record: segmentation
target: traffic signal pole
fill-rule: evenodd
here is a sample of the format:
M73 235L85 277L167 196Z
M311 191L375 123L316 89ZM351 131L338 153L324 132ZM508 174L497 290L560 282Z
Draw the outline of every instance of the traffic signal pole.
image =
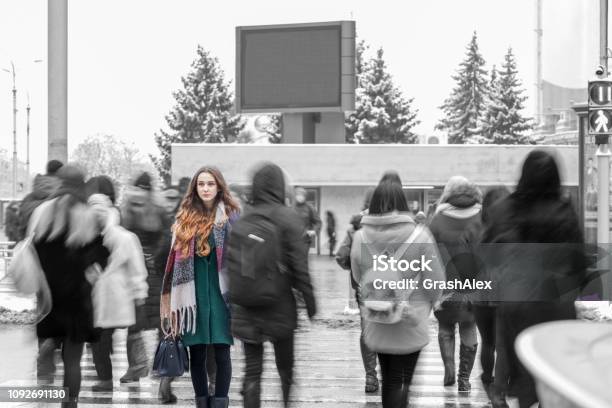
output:
M598 144L596 155L597 159L598 173L599 178L598 183L598 212L597 216L598 220L597 232L598 236L598 245L604 247L606 253L610 242L610 205L609 201L610 189L610 159L611 155L609 147L609 137L600 140L605 143ZM608 0L600 0L600 63L604 69L603 78L608 78ZM605 299L609 299L612 294L610 291L610 285L612 282L609 275L610 267L610 254L603 261L600 267L606 271L603 275L602 279L603 293Z

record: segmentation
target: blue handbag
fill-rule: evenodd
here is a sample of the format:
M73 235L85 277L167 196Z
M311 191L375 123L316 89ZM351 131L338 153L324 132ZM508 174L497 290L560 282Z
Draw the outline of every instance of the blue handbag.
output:
M187 350L180 338L174 338L171 334L160 341L155 354L152 371L160 377L178 377L189 371L189 358Z

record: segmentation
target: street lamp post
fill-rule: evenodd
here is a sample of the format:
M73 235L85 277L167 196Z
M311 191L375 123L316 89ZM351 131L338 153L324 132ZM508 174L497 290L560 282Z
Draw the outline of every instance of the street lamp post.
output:
M17 108L17 94L15 76L15 69L13 61L11 61L11 66L12 70L3 69L5 72L12 73L13 85L12 93L13 95L13 170L12 193L12 198L16 198L17 176L17 134L16 130Z
M30 104L29 91L27 97L27 105L26 109L27 115L26 130L27 144L26 149L27 147L26 156L26 182L26 186L29 182L30 172L30 113L31 107L30 109Z
M26 162L26 184L29 185L30 175L30 109L31 111L29 93L28 91L27 96L27 109L26 107L27 115L27 124L26 133L27 141ZM44 60L40 59L37 59L32 62L35 63L40 63Z

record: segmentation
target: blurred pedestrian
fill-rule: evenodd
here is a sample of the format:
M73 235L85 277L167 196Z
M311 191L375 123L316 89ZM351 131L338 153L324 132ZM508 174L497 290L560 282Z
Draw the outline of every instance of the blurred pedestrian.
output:
M326 231L328 236L329 248L329 256L333 258L336 244L336 222L334 214L328 210L326 213Z
M462 235L471 228L479 229L481 224L481 209L482 195L479 188L462 176L453 176L448 181L440 198L435 214L430 223L430 229L436 240L445 266L448 281L453 281L462 274L470 273L461 269L464 265L453 260L465 251L462 240ZM445 370L444 379L444 386L449 386L455 384L455 329L459 326L460 339L459 368L457 375L458 392L469 392L471 388L469 379L475 359L478 342L474 315L471 302L464 294L453 290L444 290L444 300L435 312L439 327L438 336L440 351Z
M180 205L181 200L184 194L182 196L177 186L170 186L162 191L163 207L165 208L167 215L170 219L173 219L177 212Z
M88 204L94 209L103 237L103 244L111 254L106 268L93 276L94 282L94 325L102 329L99 342L92 344L92 354L99 381L92 386L92 391L113 391L112 375L112 366L110 356L112 352L112 337L116 328L126 328L136 323L135 308L144 305L148 293L147 274L142 249L137 236L120 226L120 214L113 201L115 197L112 181L106 175L90 178L86 184L86 189L89 195Z
M22 233L20 232L19 209L20 203L17 201L11 201L7 207L5 211L4 218L5 227L4 232L8 240L12 242L17 242L23 239Z
M421 273L405 272L397 271L398 279L415 279L418 289L399 294L390 294L381 302L372 302L376 297L371 278L373 271L372 257L386 252L392 247L398 261L418 259L422 256L431 261L431 272L427 272L427 277L436 280L443 278L443 268L439 261L435 242L426 227L417 227L410 215L408 205L400 184L392 181L383 181L375 188L370 204L368 212L361 220L361 229L355 233L351 251L351 268L354 279L359 283L361 313L364 320L364 341L369 348L377 353L381 368L382 380L382 407L387 408L407 408L409 389L420 352L429 343L428 330L429 316L433 306L440 296L440 290L427 290L417 283L422 280ZM374 307L382 305L390 307L383 309Z
M121 208L121 225L138 237L143 251L147 273L148 294L144 305L138 305L136 312L136 324L128 328L127 345L127 354L129 366L126 372L120 379L120 383L138 382L140 378L148 375L148 357L142 332L143 330L158 329L160 325L159 316L159 306L163 269L163 265L156 262L163 243L163 232L169 229L170 225L162 199L153 186L153 181L149 173L143 172L134 180L133 185L127 187L124 196Z
M501 271L500 302L498 309L500 329L496 344L497 351L506 353L511 384L518 395L520 408L530 407L538 400L534 380L518 359L513 346L519 333L528 327L550 321L576 318L575 301L584 278L587 265L583 245L583 239L577 216L569 200L563 197L558 166L552 153L541 150L535 150L527 154L516 190L491 208L488 222L482 239L482 243L495 243L501 252L494 267Z
M285 205L289 185L283 171L275 164L267 163L257 168L252 181L252 206L247 214L236 224L230 243L228 258L232 305L232 334L243 342L245 361L243 392L244 408L261 407L261 380L263 365L264 341L271 341L274 348L276 366L280 377L284 407L288 406L293 377L294 357L294 333L297 326L297 309L293 288L302 294L309 319L316 314L315 300L308 269L308 262L303 242L304 225L298 215L290 208ZM242 299L234 289L238 287L248 287L254 279L247 280L246 276L273 276L275 279L259 280L253 284L253 290ZM268 293L275 293L272 303L266 303L256 297L256 288ZM261 251L244 253L243 249L257 243L261 245ZM253 256L258 258L246 258L249 253ZM266 241L261 235L267 236L270 242Z
M307 251L315 240L319 233L321 228L321 220L316 210L306 201L307 193L305 189L301 187L297 187L295 190L295 201L294 208L302 221L304 242L307 244Z
M97 342L99 333L94 329L91 287L85 276L86 269L97 263L102 268L106 267L109 251L104 247L94 213L85 203L84 178L82 172L75 167L66 164L56 173L61 183L53 199L38 206L36 216L31 217L38 223L32 226L35 234L34 240L37 253L51 291L53 301L51 311L36 327L38 339L61 338L64 369L64 377L63 386L68 388L69 402L62 403L64 407L76 407L81 383L81 371L80 364L84 342Z
M230 315L228 301L228 280L224 266L225 246L233 224L239 216L239 207L230 194L226 183L220 171L212 167L203 167L194 174L173 225L174 243L167 264L162 287L161 312L162 322L168 319L171 334L182 336L183 342L189 348L192 384L194 388L197 407L227 408L229 403L228 395L231 378L230 347L233 343L230 327ZM217 371L214 396L209 396L206 363L208 348L214 348Z
M498 349L496 358L497 300L492 291L486 290L477 291L477 300L472 303L476 322L480 334L482 346L480 357L481 366L483 371L481 378L484 388L492 403L494 408L508 408L502 390L506 389L500 385L507 381L508 376L505 352ZM509 191L505 186L491 187L483 197L481 216L481 225L473 224L473 227L465 231L463 238L464 242L470 245L470 249L481 259L488 255L479 250L484 230L491 221L489 214L493 205L509 195ZM482 280L486 279L489 275L478 277ZM492 374L495 369L495 375Z
M46 175L36 175L33 182L32 191L24 197L19 206L17 214L18 216L18 225L14 237L16 241L24 240L31 215L36 208L44 202L52 198L55 193L60 186L61 182L55 173L63 166L63 163L57 160L50 160L46 166ZM39 352L37 358L37 379L40 384L52 384L55 371L55 350L61 346L61 339L46 338L48 339L39 340Z
M350 227L348 228L344 239L339 246L336 256L336 262L344 269L351 271L351 261L350 257L352 244L354 235L361 227L361 220L364 215L367 215L373 189L368 189L364 201L361 212L352 216L350 220ZM365 385L364 389L366 393L374 393L378 391L379 387L379 383L376 370L377 362L377 354L368 348L364 341L364 321L362 315L360 321L361 325L360 340L360 350L365 373ZM351 286L355 293L355 298L358 306L362 306L359 292L359 283L355 281L352 273L349 273L350 277Z

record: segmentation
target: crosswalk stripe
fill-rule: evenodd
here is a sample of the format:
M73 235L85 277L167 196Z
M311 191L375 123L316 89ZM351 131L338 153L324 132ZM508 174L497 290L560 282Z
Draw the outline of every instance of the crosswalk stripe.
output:
M359 406L380 407L380 392L366 395L363 390L365 379L359 349L359 330L342 330L340 336L326 335L319 336L321 331L304 330L296 334L296 349L295 382L292 398L299 407L352 407ZM159 380L151 377L142 378L139 383L120 384L118 378L127 370L126 342L126 330L119 330L115 333L112 360L113 367L114 385L112 392L95 392L90 388L98 381L89 346L84 352L82 362L82 383L79 407L118 406L136 404L141 408L148 406L158 406L157 392ZM437 341L431 341L422 352L414 376L410 394L410 407L482 407L488 405L488 398L478 378L479 369L475 368L472 373L472 390L468 397L457 392L456 386L442 387L444 369L440 357ZM282 406L280 384L271 347L266 344L264 358L264 372L262 376L262 406L273 408ZM240 392L245 361L240 342L236 343L231 349L233 372L230 393L231 406L241 406ZM190 377L187 373L172 383L172 389L179 399L176 407L192 407L194 396ZM152 353L157 343L155 331L145 332L145 345ZM325 351L325 344L332 344L341 340L347 344L341 353ZM62 383L63 366L59 358L54 378L56 386ZM436 339L435 328L431 338ZM316 337L317 347L313 346ZM337 345L332 350L338 350Z

